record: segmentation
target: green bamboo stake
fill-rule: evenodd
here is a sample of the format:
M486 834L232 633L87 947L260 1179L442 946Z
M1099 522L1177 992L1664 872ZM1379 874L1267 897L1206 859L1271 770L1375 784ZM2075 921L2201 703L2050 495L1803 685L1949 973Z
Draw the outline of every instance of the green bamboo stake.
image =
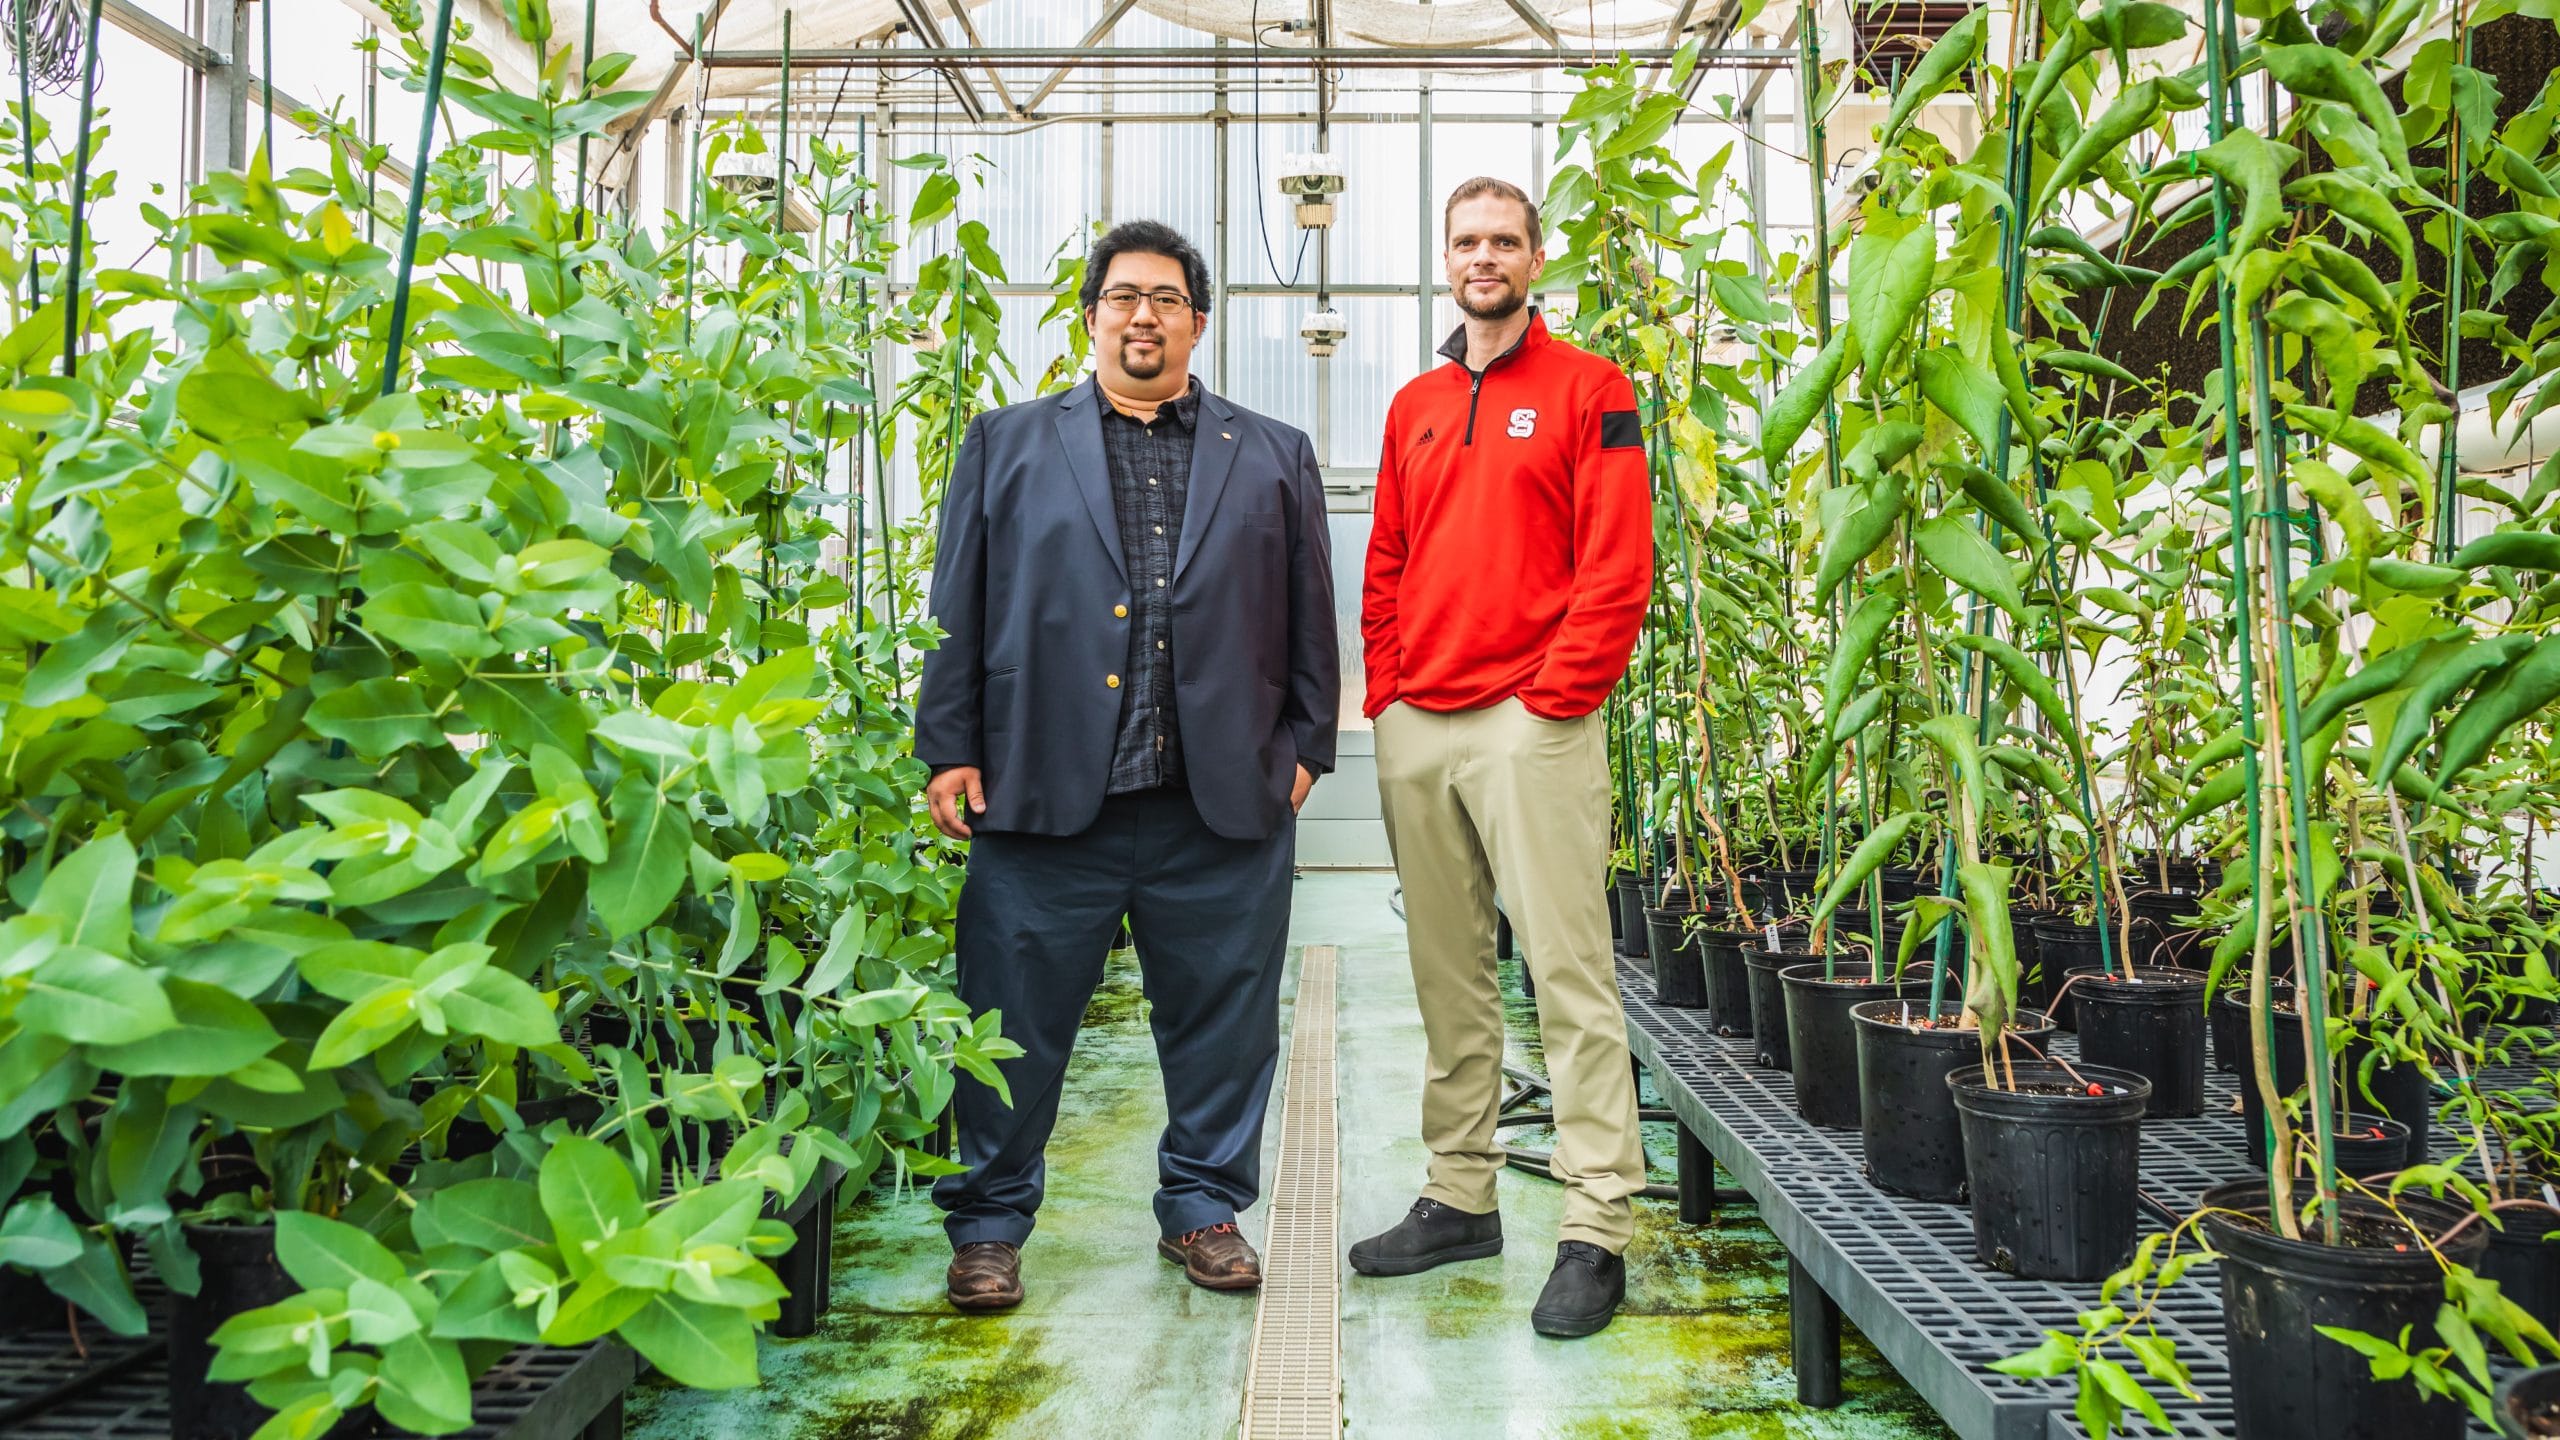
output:
M577 156L577 234L580 240L587 238L590 217L589 208L588 175L591 137L582 134L579 140ZM580 64L579 92L582 100L591 94L592 87L589 77L594 59L596 20L596 0L587 0L585 7Z
M2447 118L2447 163L2453 177L2453 211L2443 219L2448 240L2448 292L2445 302L2443 332L2447 391L2457 397L2454 403L2456 414L2442 422L2437 477L2434 554L2439 565L2457 548L2456 484L2458 469L2457 437L2461 380L2461 338L2459 324L2465 296L2469 248L2458 218L2467 214L2468 165L2459 107L2453 107ZM2462 63L2468 67L2471 56L2471 32L2462 26ZM2463 18L2457 15L2455 23L2461 27Z
M790 163L789 91L790 87L793 13L787 9L783 15L779 93L778 130L776 156L776 186L773 223L777 237L785 231L787 216L787 192Z
M26 0L11 0L15 26L16 57L20 92L20 125L24 163L31 196L35 182L34 173L37 163L31 70L27 55L29 43ZM32 241L27 256L27 306L31 312L41 307L40 268Z
M80 293L84 262L87 182L90 156L99 43L99 27L103 0L91 0L86 19L80 122L75 143L74 178L70 196L69 248L64 267L63 293L65 312L62 375L67 378L75 375L79 349Z
M705 89L702 79L698 78L689 141L688 192L688 218L685 252L684 283L684 330L686 342L690 346L694 334L696 249L700 227L702 133L704 129L701 102ZM693 54L699 57L704 37L704 16L697 14L694 32Z
M269 158L269 165L273 166L273 123L274 103L272 41L273 9L278 0L260 0L261 32L261 102L262 148Z
M2313 842L2301 738L2290 597L2290 508L2272 424L2274 408L2267 378L2271 346L2262 304L2250 319L2252 418L2264 519L2269 520L2269 572L2277 612L2273 617L2279 702L2284 720L2283 740L2295 850L2295 882L2306 902L2311 902L2307 855ZM2325 1062L2308 1066L2315 1155L2315 1177L2325 1241L2337 1244L2334 1120L2329 1067ZM2326 1005L2323 919L2315 902L2307 904L2308 914L2288 918L2302 961L2297 991L2308 1033L2325 1036ZM2224 5L2209 50L2239 50L2236 16ZM2245 503L2234 500L2234 527L2247 525ZM2235 587L2246 587L2247 566L2235 565ZM2208 25L2215 24L2218 0L2206 0ZM2262 822L2253 838L2253 859L2263 838ZM2261 803L2252 787L2253 810ZM2260 906L2274 898L2261 895Z
M380 394L389 395L397 388L413 271L421 222L423 196L429 175L431 155L447 62L453 0L439 0L430 52L410 194L405 215L384 363L379 381Z
M1827 127L1817 107L1819 27L1814 9L1805 9L1799 30L1800 102L1806 108L1816 287L1815 323L1818 347L1828 345L1832 337L1832 297L1827 207ZM1818 848L1817 874L1830 870L1838 861L1837 813L1838 788L1829 775L1823 776L1824 812ZM1828 393L1822 400L1821 421L1827 489L1841 485L1837 408ZM1824 979L1836 979L1837 955L1831 926L1825 926L1823 949ZM1835 591L1827 618L1833 645L1838 645L1842 602ZM1880 877L1871 877L1871 922L1881 929L1882 906ZM1882 964L1880 945L1870 955L1871 974Z

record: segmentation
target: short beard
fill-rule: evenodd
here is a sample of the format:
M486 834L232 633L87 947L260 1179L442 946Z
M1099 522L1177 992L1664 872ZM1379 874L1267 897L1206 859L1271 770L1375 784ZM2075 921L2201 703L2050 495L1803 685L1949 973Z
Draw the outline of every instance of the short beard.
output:
M1163 374L1169 357L1164 342L1158 339L1153 359L1133 356L1128 341L1124 339L1120 346L1120 359L1123 372L1133 378L1144 380L1153 379Z
M1456 287L1456 303L1463 313L1473 319L1485 321L1498 321L1507 319L1521 310L1527 301L1522 289L1507 286L1501 297L1489 303L1480 305L1469 300L1467 285Z

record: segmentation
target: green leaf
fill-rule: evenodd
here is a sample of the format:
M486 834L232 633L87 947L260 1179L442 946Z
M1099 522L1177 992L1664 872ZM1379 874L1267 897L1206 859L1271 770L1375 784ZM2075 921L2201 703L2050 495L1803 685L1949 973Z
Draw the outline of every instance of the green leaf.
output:
M305 718L313 731L325 738L341 741L367 757L386 757L409 745L437 743L443 738L432 706L415 681L402 677L377 677L348 684L314 701Z
M740 1388L757 1384L755 1327L742 1311L658 1293L636 1314L621 1324L617 1333L660 1370L679 1383L697 1389Z
M178 1022L157 976L137 965L93 948L66 945L56 948L27 975L27 987L14 1015L18 1024L33 1032L83 1044L120 1045L145 1040L174 1028Z
M467 1427L471 1420L471 1384L459 1344L412 1334L382 1347L378 1373L381 1382L374 1400L384 1419L403 1429L422 1434L444 1434Z
M2322 44L2283 45L2261 42L2258 48L2261 59L2278 81L2297 96L2346 106L2372 129L2393 174L2404 183L2415 183L2400 118L2371 73L2347 54Z
M101 835L57 861L46 876L27 912L57 921L57 937L65 944L85 946L113 954L123 954L129 945L133 890L138 861L133 845L122 831Z
M610 796L611 850L594 875L591 892L598 916L615 939L630 935L655 921L684 888L693 828L685 812L662 796L648 774L636 768L627 771Z
M1823 410L1841 377L1850 329L1846 327L1835 330L1831 338L1772 400L1762 428L1760 451L1765 464L1776 468Z
M2225 253L2229 257L2243 256L2280 225L2286 216L2283 198L2285 179L2300 158L2300 152L2244 126L2231 129L2222 140L2196 154L2196 162L2240 191L2244 206Z
M2032 1350L1991 1362L1988 1368L2001 1373L2024 1378L2052 1378L2071 1372L2078 1363L2078 1346L2071 1338L2058 1331L2047 1330L2040 1344Z
M1926 818L1921 811L1906 811L1889 818L1865 837L1838 870L1810 918L1810 924L1818 930L1832 915L1875 871L1883 866L1916 826Z
M1852 333L1862 341L1861 363L1870 393L1880 393L1888 385L1884 364L1927 298L1936 262L1936 226L1926 218L1889 214L1875 215L1853 245L1849 259L1848 300Z
M58 1208L50 1195L39 1193L19 1196L0 1219L0 1263L38 1272L73 1263L82 1254L82 1234Z
M174 1027L129 1044L92 1046L91 1057L108 1070L127 1076L220 1076L241 1069L271 1052L282 1040L258 1006L219 987L172 976L161 982L175 1021Z
M2034 201L2029 217L2041 217L2050 210L2056 198L2101 158L2114 155L2146 127L2159 112L2162 100L2158 80L2144 80L2124 90L2095 121L2086 127L2060 156Z
M368 1232L344 1222L301 1211L280 1211L275 1217L277 1258L287 1274L306 1289L345 1289L359 1278L394 1287L407 1282L409 1273L398 1257Z
M1940 346L1921 351L1915 362L1920 388L1932 405L1955 421L1976 444L1985 457L1996 455L2001 446L1999 419L2005 402L2000 382L1990 371L1972 362L1951 347Z
M477 604L464 595L447 587L421 582L407 582L391 585L370 597L362 610L369 631L423 659L460 661L483 658L497 653L498 647Z
M1990 601L2024 623L2027 609L2008 562L1975 528L1953 515L1940 515L1915 527L1912 537L1922 559L1945 578Z
M1988 10L1976 8L1944 32L1902 80L1885 123L1878 133L1877 149L1887 148L1918 108L1945 91L1980 55L1987 31Z
M522 1180L492 1177L458 1182L431 1191L420 1203L415 1218L420 1242L430 1245L458 1244L490 1253L523 1247L541 1248L552 1244L552 1233L536 1188Z
M2081 731L2057 687L2029 657L2004 640L1983 633L1955 632L1946 637L1950 644L1979 653L1998 666L2006 678L2032 702L2066 746L2076 751L2081 744Z
M638 1229L647 1220L631 1173L620 1158L601 1144L584 1136L568 1135L557 1142L542 1161L538 1182L542 1208L550 1223L571 1276L582 1278L594 1269L593 1247L615 1234Z

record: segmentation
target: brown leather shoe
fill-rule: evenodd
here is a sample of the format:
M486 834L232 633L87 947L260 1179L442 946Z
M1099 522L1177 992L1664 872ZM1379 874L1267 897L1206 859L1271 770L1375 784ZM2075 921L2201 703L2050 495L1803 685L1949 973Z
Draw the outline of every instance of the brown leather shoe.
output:
M948 1297L954 1308L968 1313L1008 1309L1020 1304L1025 1295L1020 1277L1020 1247L1007 1242L985 1241L960 1245L946 1273Z
M1223 1223L1174 1238L1161 1238L1157 1247L1166 1260L1183 1265L1187 1278L1197 1286L1218 1291L1240 1291L1258 1288L1263 1281L1258 1255L1233 1223Z

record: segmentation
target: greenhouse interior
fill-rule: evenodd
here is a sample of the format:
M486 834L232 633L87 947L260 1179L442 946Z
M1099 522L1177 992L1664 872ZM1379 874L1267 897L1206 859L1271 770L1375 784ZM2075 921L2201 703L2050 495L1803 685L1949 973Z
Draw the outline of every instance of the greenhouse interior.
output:
M13 1440L1050 1440L1221 1437L2419 1440L2560 1435L2560 4L2544 0L0 0L0 480L0 1435Z

